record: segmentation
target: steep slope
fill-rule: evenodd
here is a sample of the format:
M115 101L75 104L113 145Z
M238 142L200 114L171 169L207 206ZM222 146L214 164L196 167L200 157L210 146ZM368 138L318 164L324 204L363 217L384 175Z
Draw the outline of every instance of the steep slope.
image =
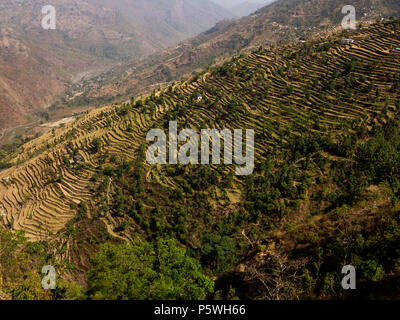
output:
M245 297L293 298L303 294L334 295L336 290L317 293L319 286L340 274L339 264L353 256L361 268L360 281L367 288L386 272L387 281L396 272L398 255L388 256L380 251L382 243L390 247L398 240L396 211L398 164L400 146L396 135L400 111L400 53L399 20L365 27L350 34L356 43L348 45L341 41L350 35L345 32L308 40L303 44L291 44L234 58L220 68L214 68L194 78L131 104L98 109L65 126L30 142L6 159L13 166L0 172L0 211L3 225L13 230L24 229L31 240L61 239L65 248L62 255L74 263L76 272L83 272L88 265L88 256L106 239L132 239L142 236L148 239L171 235L201 255L205 265L216 277L224 271L237 272L236 281L230 282ZM145 161L146 135L151 128L168 128L169 120L177 120L180 128L255 129L255 173L247 179L233 176L233 166L151 166ZM316 292L266 292L262 280L268 275L269 265L287 264L289 274L282 274L280 281L297 283L295 274L306 266L318 283L310 286ZM204 241L213 243L222 237L230 237L223 244L239 248L216 262L212 252L202 251ZM322 255L315 252L316 247L328 253L327 260L314 260ZM348 243L360 243L360 234L367 239L364 247L354 247ZM378 148L386 146L394 154L388 156ZM385 223L394 226L386 234ZM375 262L377 266L372 274L368 270ZM385 138L378 132L385 127ZM320 267L316 272L313 266L319 263ZM393 137L392 142L380 140Z
M88 103L95 105L113 101L127 101L131 96L146 93L167 83L178 79L194 70L210 65L238 52L281 43L289 43L316 32L326 32L338 27L344 16L341 12L343 5L342 1L338 0L323 1L319 0L280 0L259 10L257 14L240 19L221 22L211 29L195 38L184 42L175 48L168 49L144 59L135 60L116 67L104 74L79 84L68 93L68 98L58 101L54 106L77 105L84 105ZM358 19L370 21L381 17L400 15L400 3L392 0L381 1L375 0L359 0L354 2ZM77 95L75 99L68 99Z
M157 1L116 1L56 0L51 3L56 8L56 30L43 30L41 26L42 7L49 4L45 1L28 0L19 2L11 0L4 0L0 6L0 129L22 123L36 111L41 111L52 102L55 96L63 91L71 82L76 81L91 71L98 71L106 69L117 62L147 55L177 43L181 40L207 29L230 14L226 10L207 1L183 1L179 0Z

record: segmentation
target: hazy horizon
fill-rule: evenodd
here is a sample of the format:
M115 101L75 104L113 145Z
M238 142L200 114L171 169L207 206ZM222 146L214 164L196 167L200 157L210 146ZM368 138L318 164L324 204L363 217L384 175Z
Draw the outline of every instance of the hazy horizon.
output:
M211 0L215 3L226 8L230 8L245 2L256 3L264 4L266 5L275 1L276 0Z

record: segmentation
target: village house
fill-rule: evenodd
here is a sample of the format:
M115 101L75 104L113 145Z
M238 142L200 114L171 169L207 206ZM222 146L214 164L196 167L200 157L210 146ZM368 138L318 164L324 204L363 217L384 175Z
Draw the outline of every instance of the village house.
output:
M353 44L354 42L354 40L352 39L343 39L342 42L344 44Z

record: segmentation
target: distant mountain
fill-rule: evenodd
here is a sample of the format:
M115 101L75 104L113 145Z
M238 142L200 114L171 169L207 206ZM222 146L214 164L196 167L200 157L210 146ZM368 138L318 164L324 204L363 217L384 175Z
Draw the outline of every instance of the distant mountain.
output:
M148 55L208 29L220 20L231 17L232 13L208 0L94 0L53 0L50 4L56 8L57 30L45 30L41 28L42 7L49 4L47 0L26 0L22 1L2 0L0 4L0 130L25 122L28 116L50 104L53 100L55 95L61 93L72 80L77 80L90 71L103 69L111 64Z
M274 1L275 0L211 0L215 3L225 8L231 8L235 6L239 5L245 2L259 3L262 6L264 6Z
M251 14L269 3L246 2L245 2L233 6L228 9L237 16L239 17L243 17ZM275 0L271 0L270 3L271 3Z
M145 32L155 46L162 47L175 44L191 36L195 36L213 26L217 22L224 19L233 17L233 14L228 10L216 4L210 0L117 0L97 0L98 3L105 7L114 9L121 13L124 18L136 28Z

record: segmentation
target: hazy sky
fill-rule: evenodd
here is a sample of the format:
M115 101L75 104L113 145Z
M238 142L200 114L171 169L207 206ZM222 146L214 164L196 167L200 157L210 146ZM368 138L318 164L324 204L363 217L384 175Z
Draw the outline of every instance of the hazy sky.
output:
M264 3L270 3L274 1L272 0L211 0L214 2L219 4L220 5L228 8L244 2Z

